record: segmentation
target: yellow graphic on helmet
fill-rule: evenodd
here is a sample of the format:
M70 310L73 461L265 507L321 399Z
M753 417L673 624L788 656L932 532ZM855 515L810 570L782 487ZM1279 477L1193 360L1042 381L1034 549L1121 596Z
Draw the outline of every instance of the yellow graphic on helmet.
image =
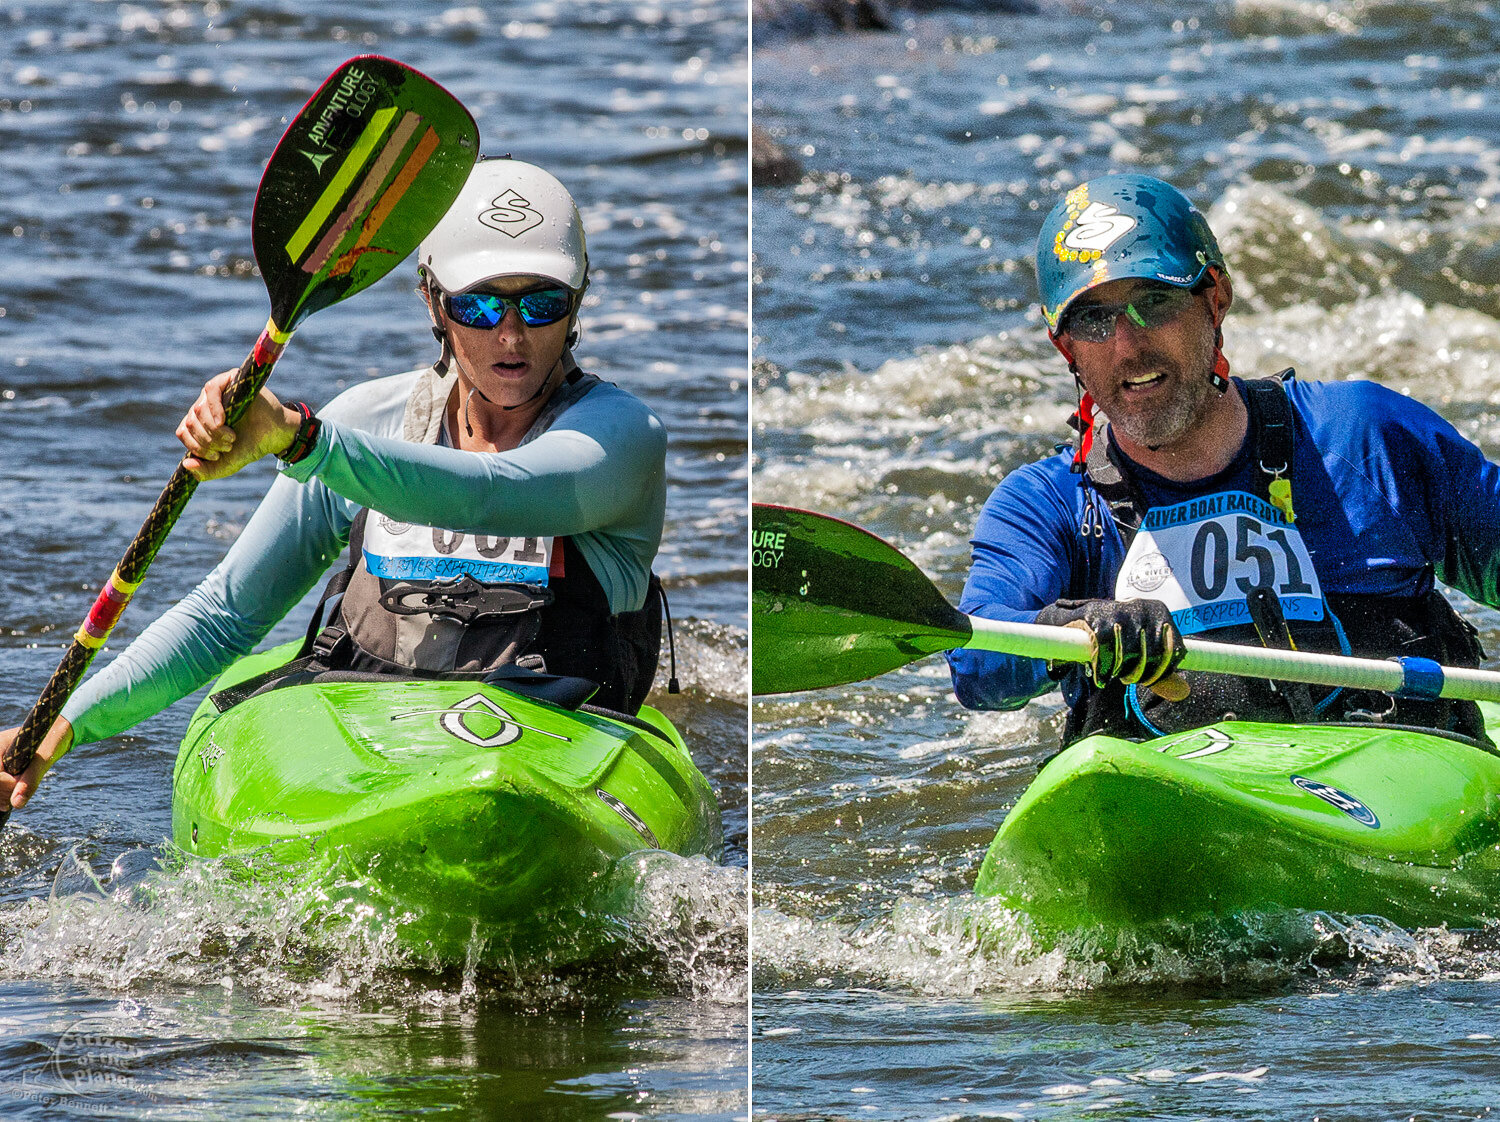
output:
M1060 262L1088 264L1100 261L1104 251L1139 224L1136 219L1122 213L1112 204L1088 201L1088 184L1076 188L1065 197L1067 217L1054 239L1054 251Z

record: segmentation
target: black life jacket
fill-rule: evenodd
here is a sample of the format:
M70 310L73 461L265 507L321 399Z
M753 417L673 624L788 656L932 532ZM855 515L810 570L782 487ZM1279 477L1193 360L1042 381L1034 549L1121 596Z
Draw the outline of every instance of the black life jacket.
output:
M1150 690L1113 682L1097 688L1081 673L1083 693L1068 715L1063 744L1100 732L1136 740L1231 719L1266 721L1372 721L1444 731L1489 742L1480 712L1475 702L1398 698L1371 691L1337 690L1223 675L1178 671L1191 687L1187 699L1170 702ZM1437 589L1429 567L1424 593L1408 597L1352 593L1325 593L1327 612L1321 622L1285 621L1275 596L1257 588L1248 594L1252 623L1213 629L1213 640L1366 657L1417 656L1460 667L1477 667L1484 658L1474 627L1456 613ZM1073 598L1114 597L1114 589L1106 589L1102 562L1103 514L1095 501L1100 499L1121 535L1127 553L1149 509L1127 461L1111 444L1106 427L1095 435L1085 461L1083 485L1093 492L1086 498L1083 530L1086 564L1068 595ZM1248 440L1262 500L1288 503L1297 419L1282 382L1296 375L1290 368L1273 378L1242 381L1249 418Z
M491 556L509 548L510 539L477 537L396 524L368 508L357 515L351 527L348 566L329 580L301 654L312 659L311 669L413 676L482 676L506 666L588 680L599 687L591 699L594 705L631 714L637 713L653 682L659 657L663 596L659 579L652 573L644 606L636 611L612 613L604 590L582 552L568 536L553 540L549 565L537 570L539 581L479 581L468 575L444 580L407 580L378 575L369 568L365 547L371 518L384 520L383 532L431 534L440 553L475 551ZM408 407L407 438L435 440L447 384L440 378L421 380ZM527 435L527 440L540 433L599 381L574 368ZM538 539L517 540L509 555L544 557ZM331 624L319 630L325 604L336 597L341 598Z

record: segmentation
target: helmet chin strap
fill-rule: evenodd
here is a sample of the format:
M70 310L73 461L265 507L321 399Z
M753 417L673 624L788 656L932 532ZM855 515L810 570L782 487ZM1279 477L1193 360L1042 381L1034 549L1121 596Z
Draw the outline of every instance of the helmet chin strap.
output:
M1215 331L1214 352L1214 362L1210 376L1210 380L1215 389L1222 395L1228 390L1230 383L1228 378L1230 366L1222 351L1223 337L1217 306L1212 306L1211 317ZM1217 282L1220 273L1217 267L1209 266Z
M464 411L464 421L467 434L472 438L474 431L470 417L470 404L476 392L487 404L496 405L475 383L469 390L465 398ZM503 411L509 412L528 405L544 394L547 390L552 377L554 371L550 371L539 384L537 390L524 401L508 406L497 406Z
M1222 395L1228 390L1230 383L1228 378L1230 367L1228 362L1222 351L1223 340L1222 331L1215 325L1215 340L1214 365L1210 376L1210 380L1215 389Z
M503 411L511 411L526 406L539 397L547 390L556 366L553 367L543 379L534 393L524 401L511 406L499 406ZM491 401L481 391L480 395L487 402Z
M584 296L590 283L586 266L583 279L573 298L571 319L565 345L570 351L576 346L581 336L581 331L578 320Z
M433 369L439 378L445 377L450 367L450 362L454 357L445 323L445 316L441 310L441 302L434 297L434 286L429 282L424 269L422 288L426 295L426 302L432 322L431 329L434 337L441 345L440 357L433 363Z

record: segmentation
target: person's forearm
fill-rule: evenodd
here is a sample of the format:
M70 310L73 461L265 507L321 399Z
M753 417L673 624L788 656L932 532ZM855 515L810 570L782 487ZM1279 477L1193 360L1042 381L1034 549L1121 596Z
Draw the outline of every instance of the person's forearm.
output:
M598 439L573 429L550 432L523 447L504 453L474 453L380 437L333 423L325 423L311 454L303 462L284 469L294 479L316 478L345 498L398 519L465 532L492 532L500 528L513 535L560 536L599 530L631 517L645 494L660 481L662 437L657 429L658 450L606 448Z
M987 710L1007 710L1019 708L1033 698L1049 691L1055 686L1044 661L992 652L962 648L948 652L947 659L956 697L965 708ZM995 611L979 613L989 618L1003 618L1015 622L1033 622L1036 613L1012 613Z
M250 650L297 604L338 556L351 514L346 504L321 486L306 487L279 478L223 561L195 589L153 623L114 660L79 687L62 712L74 724L77 743L92 742L127 729L196 690Z

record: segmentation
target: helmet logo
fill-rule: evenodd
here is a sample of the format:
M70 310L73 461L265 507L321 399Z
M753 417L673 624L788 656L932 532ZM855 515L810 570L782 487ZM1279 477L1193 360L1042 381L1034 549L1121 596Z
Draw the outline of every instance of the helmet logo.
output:
M1073 250L1098 253L1108 248L1139 224L1135 218L1122 214L1115 206L1097 201L1089 204L1078 216L1072 229L1068 231L1063 239L1063 245Z
M479 220L486 225L514 238L532 229L544 221L544 216L512 187L491 201L491 209L480 214Z

